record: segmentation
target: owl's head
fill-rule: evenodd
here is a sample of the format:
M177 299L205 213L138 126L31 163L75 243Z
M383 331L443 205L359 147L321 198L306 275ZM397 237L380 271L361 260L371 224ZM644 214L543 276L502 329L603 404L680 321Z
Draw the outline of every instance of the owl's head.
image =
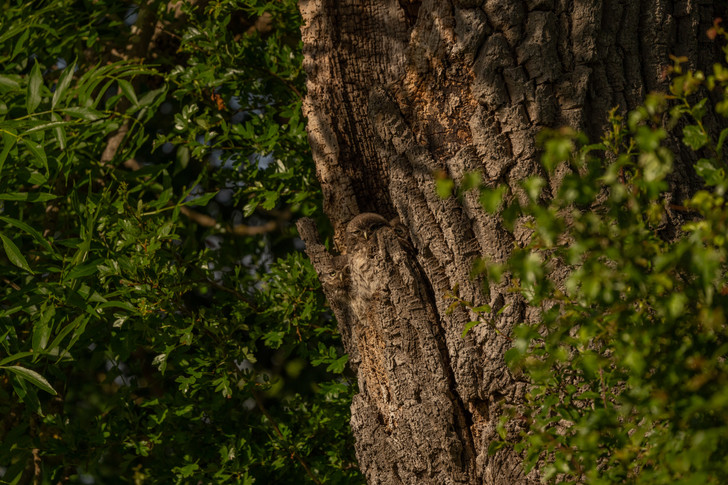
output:
M382 227L388 226L389 222L385 218L378 214L374 213L362 213L353 218L347 225L346 232L347 249L351 249L361 242L369 239L373 233Z
M331 262L332 264L324 268L324 278L326 282L336 286L348 285L350 278L350 271L347 258L343 255L338 255L333 257Z

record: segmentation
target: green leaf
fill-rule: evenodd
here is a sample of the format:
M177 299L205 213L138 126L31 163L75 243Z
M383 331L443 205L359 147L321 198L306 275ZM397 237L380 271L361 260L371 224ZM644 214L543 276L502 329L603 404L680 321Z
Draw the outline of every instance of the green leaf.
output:
M133 105L138 106L139 104L136 94L132 85L128 80L124 79L118 79L119 86L122 92L127 99L132 102Z
M531 176L522 181L521 183L531 201L536 201L540 196L543 188L546 184L546 182L543 178L536 176Z
M462 180L460 184L460 190L465 191L471 190L471 189L479 187L481 184L481 178L479 172L466 172L464 175Z
M21 352L14 354L7 357L1 360L0 361L0 366L2 366L11 362L33 355L33 352Z
M85 107L70 107L66 108L63 108L59 110L60 113L79 118L89 121L95 121L100 118L101 114L97 111L93 109Z
M28 264L25 258L21 253L17 246L13 242L13 241L6 236L0 232L0 238L3 243L3 247L8 258L13 264L31 273L33 273Z
M464 338L472 328L480 324L482 322L476 321L469 321L464 327L464 329L461 335Z
M699 122L701 121L704 116L706 112L705 106L708 98L704 98L694 105L691 109L691 113L694 118Z
M708 141L708 136L699 126L695 125L687 125L683 130L683 143L688 146L693 150L697 150L704 146Z
M2 135L3 148L0 152L0 174L2 173L2 169L6 159L11 150L17 141L18 138L15 131L9 128L3 130Z
M56 195L47 193L31 192L22 192L20 193L10 193L0 194L0 200L24 201L29 202L44 202L58 198Z
M275 206L280 194L274 191L266 191L264 194L265 201L260 205L266 210L272 210Z
M438 196L443 199L450 197L452 194L454 186L454 181L449 178L436 178L436 191Z
M725 173L724 168L716 169L711 160L705 159L700 159L694 166L697 174L704 179L707 184L713 186L719 184L725 180Z
M28 25L18 25L11 28L7 28L0 37L0 43L3 43L14 36L19 33L24 33L29 30Z
M498 440L494 440L489 444L487 452L488 456L492 456L496 454L498 451L506 446L506 442Z
M58 348L63 340L70 332L79 328L84 328L86 324L91 317L89 314L82 314L77 317L71 322L64 326L59 330L51 343L48 348L52 350ZM67 351L73 344L69 344L66 348ZM81 333L84 331L82 329Z
M30 29L23 25L24 29L23 29L21 34L17 41L13 47L13 51L10 58L14 58L20 54L26 47L26 43L30 35Z
M190 159L190 149L186 146L181 146L177 148L175 156L177 161L177 165L182 168L174 170L176 171L180 171L187 167Z
M150 105L156 101L161 101L160 97L163 98L167 91L167 86L165 85L160 88L144 93L138 104L143 107Z
M332 361L331 361L329 365L327 366L326 370L333 373L340 374L344 371L346 364L348 361L348 354L346 354Z
M662 129L653 129L647 126L642 125L636 127L635 141L636 141L640 149L644 152L654 152L659 147L662 140L666 138L666 132Z
M728 128L724 128L720 133L716 147L716 150L720 156L721 152L722 154L723 143L724 145L725 140L728 135Z
M26 105L28 114L32 114L41 102L41 96L42 76L39 63L36 60L31 71L27 91Z
M57 395L57 393L45 378L35 371L19 366L0 366L0 368L5 369L13 373L20 378L29 382L39 388L53 395Z
M10 76L0 75L0 92L8 92L15 91L20 89L20 83Z
M244 217L248 217L254 213L258 205L256 201L252 200L246 204L243 208L243 213Z
M47 157L43 146L32 141L24 138L24 144L30 151L36 159L45 169L47 175L49 174L49 170L47 162Z
M55 109L58 103L62 98L71 82L76 68L76 62L66 67L63 72L57 84L56 89L53 96L51 105L51 109Z
M217 194L218 191L210 192L198 197L194 198L184 202L180 205L184 205L201 206L205 205Z
M176 473L183 478L187 478L192 476L200 469L199 465L195 463L190 463L182 467L174 467L172 471Z
M66 132L62 125L58 125L53 127L54 133L58 142L61 151L65 150L67 143ZM60 121L60 116L56 113L52 113L51 117L55 121ZM70 123L68 122L63 122L63 124Z
M40 232L35 229L24 222L16 219L4 216L0 216L0 220L18 228L24 231L30 235L38 242L44 246L48 251L53 251L50 245L46 240L41 234Z
M26 135L34 132L43 131L47 129L54 128L61 125L65 125L71 123L67 121L50 121L52 122L47 122L36 125L24 132L24 135Z
M37 354L45 350L52 331L52 325L49 324L55 313L55 306L51 304L42 309L41 317L35 321L33 326L32 347L33 351Z
M85 277L93 274L97 272L99 267L104 261L104 259L97 259L93 261L82 265L76 266L72 269L64 276L63 281L67 281L71 280Z
M504 359L507 365L511 368L515 368L520 361L523 355L522 351L518 348L514 347L506 351L504 355Z
M570 158L575 147L572 139L568 136L561 135L549 139L545 142L544 147L545 149L541 159L543 165L550 174L558 164L567 160Z
M494 189L489 189L487 188L481 191L480 198L480 203L487 212L491 214L495 213L499 208L502 202L507 189L505 186L500 186Z

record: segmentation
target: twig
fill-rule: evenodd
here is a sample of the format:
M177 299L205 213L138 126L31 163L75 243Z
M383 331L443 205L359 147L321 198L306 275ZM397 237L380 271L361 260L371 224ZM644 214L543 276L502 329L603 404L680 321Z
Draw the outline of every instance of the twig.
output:
M33 485L40 485L41 483L42 470L41 465L40 451L38 448L34 448L32 451L34 470Z

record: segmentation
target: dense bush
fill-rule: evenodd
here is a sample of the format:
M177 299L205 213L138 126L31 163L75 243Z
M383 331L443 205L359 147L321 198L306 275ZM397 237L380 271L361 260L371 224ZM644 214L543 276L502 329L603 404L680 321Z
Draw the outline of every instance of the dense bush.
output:
M314 271L300 252L291 220L303 214L321 218L320 200L301 116L303 82L298 15L294 1L237 1L168 3L64 0L30 2L15 0L0 3L0 282L0 482L5 483L244 483L359 482L348 425L350 400L356 384L342 374L346 360Z
M523 182L523 198L505 195L504 219L510 226L524 220L532 232L528 246L515 249L505 265L486 264L486 272L495 280L510 278L512 289L542 311L537 324L525 323L513 329L513 347L505 356L513 371L533 383L524 406L513 409L511 417L526 423L530 431L515 441L506 433L507 418L501 423L503 442L493 444L491 451L510 444L525 452L527 469L539 463L548 482L606 484L610 483L683 484L728 483L728 329L726 320L728 305L728 225L725 128L714 137L703 126L707 116L717 115L724 127L728 109L728 68L717 64L712 74L683 71L680 58L675 60L669 94L651 94L642 106L623 117L613 112L610 129L599 144L587 144L586 137L566 129L545 135L543 161L549 174L564 163L571 167L553 198L544 196L545 179L534 176ZM704 186L684 202L672 200L669 180L685 185L673 172L678 150L665 145L672 135L697 155L694 170ZM493 210L504 191L484 190L483 198ZM677 233L668 229L676 217L685 221ZM727 34L716 24L709 35Z

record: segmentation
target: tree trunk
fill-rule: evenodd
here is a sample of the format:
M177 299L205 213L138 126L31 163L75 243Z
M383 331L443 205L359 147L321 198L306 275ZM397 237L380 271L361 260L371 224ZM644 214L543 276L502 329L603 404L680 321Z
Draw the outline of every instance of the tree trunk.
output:
M506 184L519 195L519 181L533 173L548 179L553 194L566 168L549 178L541 168L534 136L545 127L571 126L598 139L611 108L631 109L651 90L665 90L669 54L688 56L691 68L709 66L717 51L704 34L719 13L713 2L645 0L526 0L300 0L308 91L304 110L326 212L334 227L335 255L323 249L311 221L300 221L299 230L337 317L350 362L358 377L359 392L351 406L358 462L370 484L482 484L538 483L538 469L525 476L519 455L507 448L489 456L488 445L498 438L497 426L504 406L521 403L528 384L510 373L502 358L510 343L506 336L515 323L537 319L537 312L507 290L508 282L496 286L469 275L477 257L502 262L514 245L524 243L528 231L519 223L511 234L497 217L482 210L476 193L442 199L436 193L436 176L449 176L459 185L465 173L477 172L486 185ZM490 304L493 326L478 325L463 338L465 325L478 317L464 306L450 307L453 290L474 305ZM682 198L691 187L690 159L684 159L674 197ZM509 423L508 433L518 433L516 422ZM354 219L363 212L382 215Z

